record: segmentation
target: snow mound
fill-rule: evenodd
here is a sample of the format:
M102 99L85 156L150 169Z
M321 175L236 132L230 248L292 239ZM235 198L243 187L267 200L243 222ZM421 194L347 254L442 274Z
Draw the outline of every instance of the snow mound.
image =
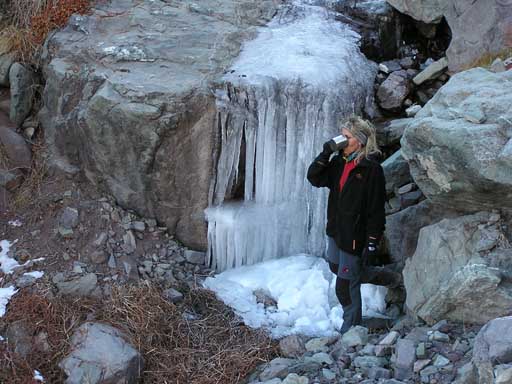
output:
M268 329L273 337L278 338L293 334L304 334L310 336L329 336L341 329L343 310L335 295L335 275L330 272L327 262L323 259L302 254L273 260L250 266L246 266L226 271L214 277L207 278L204 283L205 288L212 290L227 305L233 308L243 319L249 327ZM365 284L361 288L363 303L363 315L374 315L384 312L386 288ZM257 301L254 294L257 290L262 291L276 302L275 306L265 306Z

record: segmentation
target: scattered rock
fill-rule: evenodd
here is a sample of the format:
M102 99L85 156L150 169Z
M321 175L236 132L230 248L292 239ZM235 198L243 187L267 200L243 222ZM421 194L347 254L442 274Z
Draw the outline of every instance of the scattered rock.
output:
M82 325L75 333L71 341L70 353L59 365L69 377L65 380L67 384L79 384L87 382L92 384L123 383L137 383L143 370L143 360L141 355L133 346L126 342L126 336L120 331L109 325L89 322Z
M264 305L264 307L275 306L273 307L277 306L277 302L271 297L263 290L262 289L258 289L253 292L253 293L256 298L256 302Z
M421 359L423 360L418 360L414 362L414 364L413 369L414 373L418 373L431 363L431 360L429 359Z
M290 373L282 382L282 384L307 384L309 383L309 379L308 378L304 376L300 376L294 373Z
M280 340L279 344L281 352L285 357L294 357L294 358L302 356L306 352L306 348L304 342L300 336L296 335L290 335Z
M203 252L196 251L192 250L186 250L184 255L187 262L194 264L203 265L205 264L206 260L206 254Z
M401 380L405 380L411 378L413 374L413 367L415 360L415 343L411 340L405 339L401 339L397 341L396 348L396 357L394 378Z
M380 366L374 366L369 369L368 370L368 377L373 380L388 379L390 379L392 375L390 370L383 368Z
M305 345L306 350L312 352L324 352L328 351L328 349L327 345L331 343L331 339L326 337L322 337L324 338L314 338L308 341Z
M92 263L97 264L102 264L107 262L109 258L109 255L103 250L96 250L89 254L89 259Z
M342 335L341 342L343 346L350 347L354 347L359 345L363 346L367 344L368 340L368 329L364 327L360 326L355 326L351 328L346 332Z
M434 79L447 69L448 65L448 60L444 57L439 60L432 63L426 68L413 78L413 81L416 85L420 85L426 81Z
M404 101L408 95L410 90L409 81L405 72L402 70L390 74L388 78L379 86L377 93L377 97L380 106L384 109L393 111L401 108Z
M10 346L14 352L22 357L26 357L30 353L33 348L32 341L33 330L31 326L27 322L23 320L19 320L12 323L7 327L6 334L6 338Z
M413 117L420 111L422 107L419 105L412 105L412 106L406 109L406 113L407 117Z
M163 291L163 293L165 299L173 303L177 303L183 301L184 297L182 293L177 290L173 288L170 288Z
M64 228L67 229L74 229L78 225L79 215L78 210L75 208L69 207L65 207L62 212L59 219L59 225Z
M262 373L258 376L261 381L266 381L277 377L280 378L285 378L288 374L288 370L291 365L296 361L292 359L280 358L276 358L269 362L266 366Z
M133 253L136 249L136 240L134 235L132 231L128 230L123 237L123 243L124 241L123 247L124 251L128 254L129 254Z
M364 369L368 369L374 367L381 367L385 366L388 362L386 358L382 357L370 356L359 356L354 359L353 364L355 367Z
M90 296L94 295L97 287L97 278L94 273L90 273L83 276L70 276L66 277L63 273L57 273L53 278L54 285L55 283L59 291L62 295L66 295L80 297Z

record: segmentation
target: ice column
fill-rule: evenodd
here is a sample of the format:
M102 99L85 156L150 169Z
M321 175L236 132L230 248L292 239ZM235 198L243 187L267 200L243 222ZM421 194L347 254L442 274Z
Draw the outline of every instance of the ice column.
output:
M372 105L372 90L376 65L367 61L358 49L358 35L340 22L335 21L332 13L321 7L296 2L283 8L267 26L261 29L257 37L243 46L241 54L224 79L224 86L216 91L221 149L219 156L211 206L207 210L209 250L208 255L214 268L222 270L299 253L322 255L325 242L324 229L327 191L312 188L306 179L307 168L321 148L323 142L338 133L339 121L349 114L358 113ZM234 189L239 189L243 181L243 196L233 200Z

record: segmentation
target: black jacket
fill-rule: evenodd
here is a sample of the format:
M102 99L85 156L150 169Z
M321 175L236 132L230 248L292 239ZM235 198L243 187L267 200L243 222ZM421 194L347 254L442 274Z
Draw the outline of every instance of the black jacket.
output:
M340 194L339 187L340 179L346 162L341 155L337 154L330 160L325 154L321 153L309 167L307 177L310 183L316 187L328 187L330 191L328 200L326 233L334 239L341 250L360 256L369 237L380 239L385 227L385 204L386 198L384 171L378 162L363 158L350 174Z

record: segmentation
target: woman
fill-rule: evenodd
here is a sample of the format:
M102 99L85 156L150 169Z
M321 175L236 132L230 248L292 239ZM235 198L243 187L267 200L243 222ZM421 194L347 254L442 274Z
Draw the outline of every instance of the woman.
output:
M343 124L342 133L347 139L348 143L345 148L330 159L332 150L328 143L324 143L323 150L309 167L307 177L312 186L329 188L326 231L328 236L328 245L327 254L331 271L337 275L336 284L336 294L343 308L343 325L340 332L345 333L349 328L362 323L362 307L360 289L363 266L373 264L377 252L377 248L385 226L385 203L386 197L384 173L382 167L370 157L380 154L376 141L375 131L372 124L356 116L350 118Z

